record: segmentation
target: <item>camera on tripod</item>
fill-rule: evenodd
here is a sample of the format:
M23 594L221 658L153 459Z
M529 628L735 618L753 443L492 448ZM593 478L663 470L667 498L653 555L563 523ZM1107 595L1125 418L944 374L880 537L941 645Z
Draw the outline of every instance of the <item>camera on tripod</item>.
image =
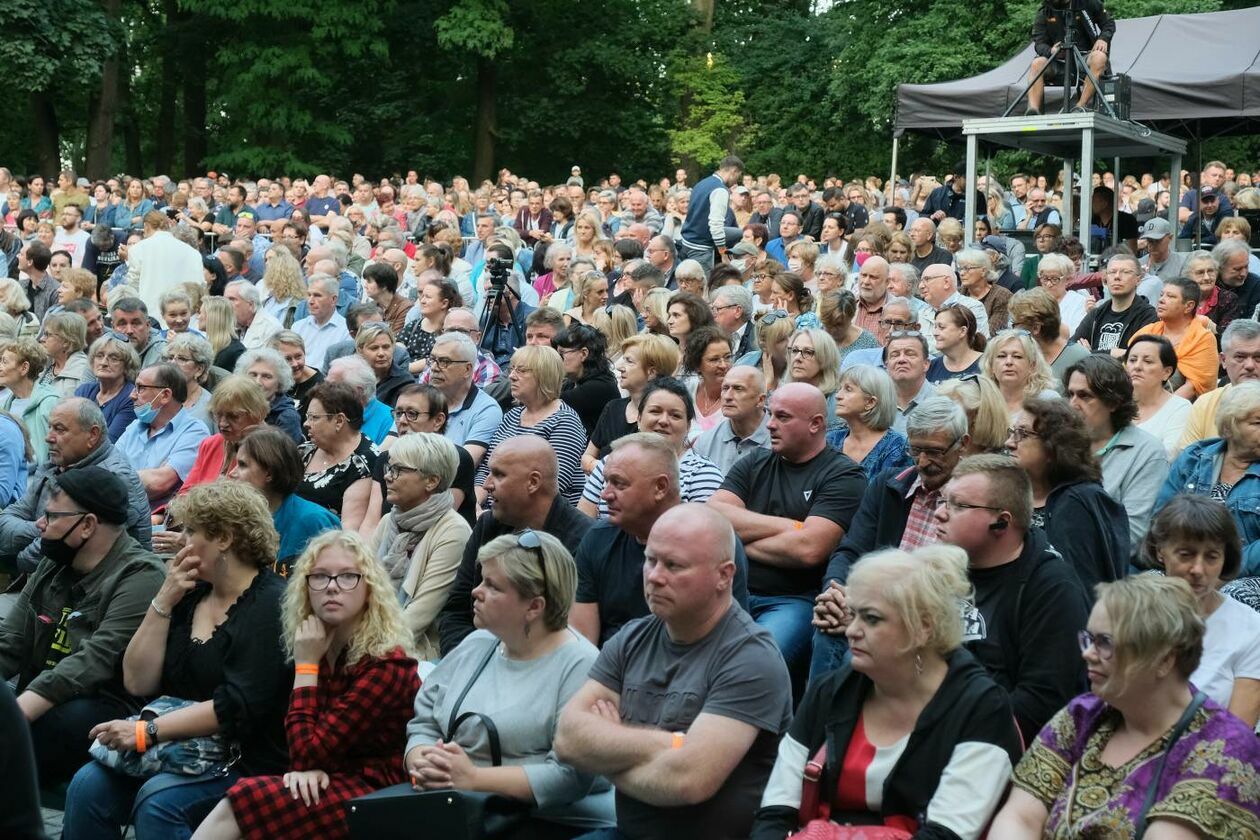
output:
M496 292L501 292L505 287L513 269L513 261L508 258L491 257L486 260L486 268L490 276L490 286Z

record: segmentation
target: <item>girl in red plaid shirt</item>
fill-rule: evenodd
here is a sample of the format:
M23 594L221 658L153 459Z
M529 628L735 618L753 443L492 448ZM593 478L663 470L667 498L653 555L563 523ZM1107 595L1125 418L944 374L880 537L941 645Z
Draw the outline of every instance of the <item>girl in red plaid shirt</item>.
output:
M412 640L387 573L355 532L329 531L311 541L290 578L284 606L284 627L295 665L293 691L285 722L291 763L291 772L278 776L246 778L235 784L198 830L194 838L348 838L344 804L351 799L407 780L397 755L419 686L416 661L407 653Z

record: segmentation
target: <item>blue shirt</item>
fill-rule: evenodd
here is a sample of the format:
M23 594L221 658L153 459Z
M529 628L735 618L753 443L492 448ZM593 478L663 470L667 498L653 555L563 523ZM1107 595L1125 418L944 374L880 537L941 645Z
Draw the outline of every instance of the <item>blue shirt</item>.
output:
M287 200L282 200L280 204L274 206L267 202L263 202L255 206L254 210L258 221L270 221L286 219L291 217L295 209Z
M462 405L449 411L447 425L443 434L457 446L472 444L488 447L503 418L502 410L494 399L476 386L472 386Z
M317 369L323 369L327 351L334 345L350 338L344 317L335 311L328 321L321 326L317 324L312 316L307 316L295 321L292 325L292 331L302 336L307 364Z
M205 425L188 411L182 409L155 434L150 434L150 427L137 420L132 423L114 445L137 472L167 465L176 471L181 485L195 462L201 442L210 435ZM153 507L158 507L168 502L178 488L178 484L166 497L151 500Z
M0 416L0 507L5 507L23 496L26 488L29 466L25 456L25 445L22 431L15 419Z
M389 406L373 397L364 410L364 417L361 432L378 446L382 443L393 429L393 417Z
M134 404L130 398L135 386L127 381L116 396L104 404L99 406L107 424L107 433L112 443L116 442L135 419ZM100 390L100 382L94 381L82 384L75 390L75 396L85 398L95 402Z
M319 198L314 196L309 196L305 204L305 209L313 216L325 216L329 215L330 211L340 215L340 201L335 197L330 195L323 198Z
M276 572L287 578L291 566L313 537L327 530L340 529L341 523L337 516L323 507L291 493L281 504L273 515L273 522L280 539Z

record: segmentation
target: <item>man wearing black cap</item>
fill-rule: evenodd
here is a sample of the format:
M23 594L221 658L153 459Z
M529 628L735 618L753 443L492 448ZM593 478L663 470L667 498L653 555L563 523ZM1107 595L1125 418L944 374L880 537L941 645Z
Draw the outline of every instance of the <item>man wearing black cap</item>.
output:
M1199 242L1205 246L1214 246L1217 242L1216 229L1225 216L1221 212L1221 195L1214 187L1205 185L1199 191L1199 210L1190 216L1180 232L1180 239L1194 239L1198 234Z
M161 562L124 531L128 513L126 484L108 470L94 466L67 471L54 480L47 505L37 523L41 536L41 559L0 630L0 679L15 680L19 707L30 725L40 783L44 788L64 782L85 762L89 731L95 724L133 714L139 704L124 689L120 676L122 655L166 576Z

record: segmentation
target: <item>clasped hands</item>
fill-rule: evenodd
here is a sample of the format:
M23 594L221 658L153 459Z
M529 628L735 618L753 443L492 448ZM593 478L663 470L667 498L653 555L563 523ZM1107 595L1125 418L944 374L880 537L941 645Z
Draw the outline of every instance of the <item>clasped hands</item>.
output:
M432 746L421 745L412 749L405 758L405 766L413 788L417 790L429 790L449 788L468 790L474 789L478 769L458 743L447 743L440 739Z
M826 635L838 636L844 634L853 617L852 613L847 604L845 587L833 579L828 585L816 598L811 622L814 627Z

